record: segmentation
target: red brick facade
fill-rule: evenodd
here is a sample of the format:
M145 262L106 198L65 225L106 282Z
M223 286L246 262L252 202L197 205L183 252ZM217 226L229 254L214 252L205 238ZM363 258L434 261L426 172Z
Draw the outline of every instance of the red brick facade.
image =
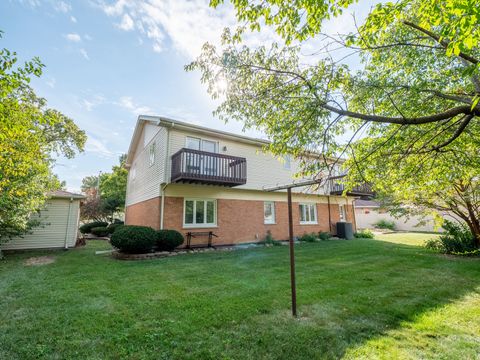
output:
M165 202L164 229L174 229L184 234L189 231L213 231L218 237L213 240L214 244L219 244L223 245L263 240L269 229L274 239L281 240L288 240L288 213L287 202L275 202L275 224L264 224L264 202L256 200L217 199L217 227L209 228L183 228L183 211L184 199L180 197L170 197L166 196ZM337 204L330 204L331 229L329 225L329 212L327 203L317 203L317 224L301 225L299 217L300 216L298 202L293 202L293 219L295 236L300 236L305 233L324 231L335 233L335 224L339 219L339 208ZM126 224L145 225L150 226L156 229L160 228L160 198L156 198L127 207L126 218ZM347 220L355 225L354 216L352 206L348 205L347 210ZM207 238L192 238L192 244L207 243Z
M136 225L149 226L155 229L160 229L160 208L161 200L160 196L155 198L151 199L131 205L126 207L125 218L125 223L128 225Z

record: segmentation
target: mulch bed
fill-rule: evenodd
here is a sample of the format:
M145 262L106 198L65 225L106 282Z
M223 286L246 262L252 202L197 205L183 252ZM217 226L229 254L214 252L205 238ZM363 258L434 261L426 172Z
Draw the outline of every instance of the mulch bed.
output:
M116 251L112 252L112 256L116 259L123 260L145 260L157 258L164 258L174 256L200 253L216 251L232 251L238 249L234 247L219 247L211 248L184 249L180 249L172 252L165 251L159 252L155 252L143 254L129 254L123 253Z

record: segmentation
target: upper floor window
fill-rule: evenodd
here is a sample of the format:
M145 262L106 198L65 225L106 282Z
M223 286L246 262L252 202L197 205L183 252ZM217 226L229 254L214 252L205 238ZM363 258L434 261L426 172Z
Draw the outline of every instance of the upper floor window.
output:
M289 170L291 170L291 159L289 155L285 155L284 157L283 155L283 165L284 169Z
M156 144L154 141L149 147L149 164L150 166L154 165L155 161Z
M314 203L301 203L300 205L299 203L300 219L300 223L303 224L317 224L317 219L316 204Z
M184 206L184 227L207 227L216 226L216 200L208 199L185 199Z
M267 224L274 224L275 222L275 203L270 201L266 201L268 202L264 202L264 223Z
M216 153L218 149L217 142L193 137L186 137L186 148L190 149L199 150L203 151L208 152Z

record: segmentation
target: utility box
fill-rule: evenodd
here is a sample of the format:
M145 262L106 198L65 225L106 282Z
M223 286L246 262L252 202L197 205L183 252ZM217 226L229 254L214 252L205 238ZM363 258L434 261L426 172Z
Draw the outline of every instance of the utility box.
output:
M337 237L345 239L350 240L354 238L353 231L353 227L352 223L346 222L338 222L337 221L336 226Z

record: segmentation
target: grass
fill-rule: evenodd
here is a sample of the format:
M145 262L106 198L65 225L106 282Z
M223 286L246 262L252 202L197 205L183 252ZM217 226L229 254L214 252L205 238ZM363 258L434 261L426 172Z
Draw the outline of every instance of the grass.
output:
M293 319L290 314L288 247L284 246L187 255L147 261L129 262L115 260L106 255L94 255L94 251L109 247L105 242L91 240L86 248L54 253L56 261L48 265L24 266L25 259L43 252L9 255L6 261L0 263L0 359L221 359L319 359L326 358L403 359L426 358L451 359L477 359L480 352L480 261L476 259L453 258L434 254L419 247L385 241L364 239L348 241L334 240L296 246L299 319Z
M412 232L407 233L403 232L396 232L394 233L390 233L378 235L375 237L384 241L400 244L405 244L409 245L422 246L426 240L438 237L439 234L430 233Z

